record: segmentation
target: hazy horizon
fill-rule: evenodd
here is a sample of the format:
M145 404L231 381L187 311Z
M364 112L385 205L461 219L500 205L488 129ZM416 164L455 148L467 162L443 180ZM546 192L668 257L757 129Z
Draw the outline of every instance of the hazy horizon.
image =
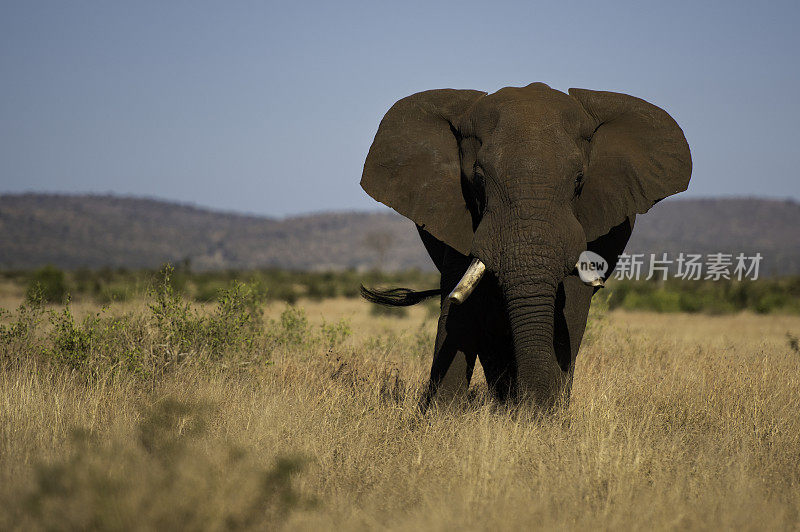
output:
M186 200L174 199L154 196L116 193L112 192L74 192L52 191L18 191L14 192L0 192L0 199L4 197L29 195L83 197L92 197L151 201L172 204L216 213L271 218L278 220L291 218L330 214L365 213L376 213L395 212L394 210L378 202L373 201L374 205L364 207L323 209L311 211L301 211L280 215L274 215L237 209L222 208ZM793 204L800 204L800 200L789 197L784 198L753 195L708 196L676 195L664 199L660 203L666 203L686 201L721 200L743 200L789 202Z
M690 189L678 198L747 197L800 200L800 185L791 155L795 150L793 126L800 120L800 73L795 56L800 44L795 28L800 19L800 6L786 1L766 7L737 3L716 7L688 3L647 5L626 2L541 5L510 1L491 5L473 2L389 5L353 2L309 5L266 3L238 5L210 2L112 4L4 3L0 12L0 193L40 192L148 197L218 210L276 217L329 211L381 209L358 185L364 158L382 116L397 99L420 90L449 87L491 90L542 81L559 90L578 87L631 93L666 109L683 128L693 152L694 170Z

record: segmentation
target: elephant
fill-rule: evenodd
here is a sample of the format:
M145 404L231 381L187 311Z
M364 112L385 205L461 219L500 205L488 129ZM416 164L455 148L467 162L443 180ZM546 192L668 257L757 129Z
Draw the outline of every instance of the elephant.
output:
M372 197L413 221L426 250L441 275L438 289L419 291L402 288L383 290L362 287L362 297L379 304L405 306L439 295L441 304L430 376L419 406L424 410L434 403L451 403L468 389L477 358L481 363L491 395L502 403L529 405L546 412L569 400L577 352L584 335L591 299L611 273L631 234L637 214L644 214L658 201L687 189L691 174L691 152L682 130L665 110L628 94L582 89L556 90L541 82L521 87L505 87L492 94L476 90L442 89L420 92L397 101L383 117L366 158L360 186ZM586 249L600 255L608 262L607 272L588 283L582 281L575 264Z

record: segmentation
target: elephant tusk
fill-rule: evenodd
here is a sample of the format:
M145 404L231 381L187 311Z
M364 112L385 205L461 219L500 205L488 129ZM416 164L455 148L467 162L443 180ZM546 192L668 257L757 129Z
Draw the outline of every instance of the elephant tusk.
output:
M471 263L462 278L457 285L449 295L448 298L453 304L460 304L464 302L473 291L484 274L486 267L479 259L475 258Z
M597 287L603 288L605 285L604 280L601 275L598 274L596 277L587 281L583 280L584 284L588 286ZM580 266L581 262L579 261L575 266L580 272Z

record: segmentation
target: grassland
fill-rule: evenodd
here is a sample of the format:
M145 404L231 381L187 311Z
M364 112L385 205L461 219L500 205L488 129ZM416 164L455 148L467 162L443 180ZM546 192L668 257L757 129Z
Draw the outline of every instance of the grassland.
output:
M572 401L568 408L543 419L530 411L501 408L487 399L479 370L467 403L418 416L415 406L428 367L435 321L428 307L415 307L402 317L373 314L366 302L345 298L267 302L247 286L232 287L216 303L188 302L164 283L145 296L132 297L103 309L93 299L77 300L69 306L27 304L2 316L0 358L0 529L377 529L412 530L493 529L798 529L800 520L800 316L735 313L716 316L619 310L594 312L578 360ZM0 296L0 308L15 309L24 301L24 290L7 284Z

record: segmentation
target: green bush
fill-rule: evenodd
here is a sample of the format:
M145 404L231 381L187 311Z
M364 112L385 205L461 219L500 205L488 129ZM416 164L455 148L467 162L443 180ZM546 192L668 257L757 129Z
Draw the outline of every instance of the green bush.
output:
M278 319L265 324L264 313L267 293L259 278L250 283L234 281L220 290L214 308L192 306L172 282L173 269L167 266L160 272L148 293L144 311L136 310L121 315L113 313L107 308L77 320L68 298L62 309L45 310L38 292L13 313L0 309L0 364L15 364L28 358L37 357L45 362L65 365L90 377L123 372L147 379L153 379L186 364L218 364L240 368L251 365L270 364L274 349L332 349L340 347L353 333L347 320L312 327L303 309L289 305ZM49 327L40 325L45 317L49 317Z
M309 299L320 301L318 300L337 297L337 292L336 285L329 280L312 278L308 281L306 295Z
M46 311L43 307L43 300L37 292L14 313L0 310L0 354L4 363L16 363L28 357L38 357L93 374L105 371L125 371L145 377L153 377L184 363L202 363L235 356L238 363L267 363L271 347L264 336L263 310L265 295L261 286L234 282L221 292L214 309L208 313L195 309L173 288L171 267L165 267L148 297L147 312L110 315L104 310L80 320L75 318L68 298L63 309ZM39 327L44 315L49 315L50 328Z
M204 282L197 282L194 293L194 299L199 302L213 302L217 300L221 291L225 289L227 282L220 280L205 280Z
M782 278L766 278L755 281L722 280L715 282L699 280L636 281L609 279L606 291L612 293L608 303L609 309L647 310L660 312L729 313L745 310L761 313L800 313L800 276ZM168 282L173 293L190 296L194 301L213 303L236 281L259 287L268 301L281 301L294 305L303 297L318 300L336 297L358 297L359 285L376 286L403 286L419 288L430 288L438 284L438 273L413 270L401 272L358 272L351 270L332 272L309 272L274 269L234 271L193 272L185 268L171 271ZM91 298L102 304L126 300L146 294L148 285L152 287L154 272L145 270L135 271L104 269L63 272L51 266L32 273L9 271L1 272L3 277L26 287L29 299L39 292L46 302L61 303L69 292L75 298ZM375 315L402 316L407 314L401 309L384 309L375 307L371 312ZM157 285L163 285L163 270L155 274Z
M310 327L308 321L305 311L290 304L282 313L278 323L272 322L272 327L274 339L280 344L287 346L302 346L308 343L309 339L309 331Z
M214 313L206 319L206 332L208 343L212 350L217 351L228 348L252 348L263 329L263 307L266 296L259 286L249 285L234 281L229 288L221 290Z
M369 285L413 286L428 288L438 285L438 274L413 270L402 272L371 272L363 273L352 270L329 272L311 272L273 269L242 271L237 270L194 272L186 268L172 268L169 282L174 292L185 294L200 302L214 302L222 290L235 280L250 284L258 284L264 288L270 300L281 301L294 304L302 297L318 300L336 297L354 298L359 296L359 285L363 283ZM157 285L163 281L160 277L164 270L131 270L103 268L96 270L83 268L70 272L61 272L63 283L68 290L47 298L50 302L61 303L67 291L75 298L91 298L100 303L128 300L146 294L151 287L155 275ZM9 280L20 283L29 288L34 285L34 275L28 272L2 271L0 275Z
M50 320L54 328L50 334L51 346L45 352L51 356L63 362L74 369L79 369L90 358L93 345L96 338L94 325L96 321L91 315L81 324L76 322L68 300L61 312L51 312Z
M638 281L620 281L613 279L607 283L607 289L611 294L608 307L612 309L645 310L663 312L701 312L709 314L725 314L747 310L759 313L800 313L800 276L781 279L763 279L755 281L739 281L733 280L713 281L687 281L672 279L666 282Z
M156 323L156 327L162 337L163 345L172 352L183 353L187 352L204 353L206 357L219 358L226 350L234 348L252 348L254 343L258 338L263 326L263 305L266 299L264 291L258 286L248 285L234 281L229 288L221 291L214 312L209 315L203 314L192 308L174 288L171 279L174 270L169 265L162 270L158 284L152 293L153 301L149 306Z
M67 295L67 286L64 272L56 267L48 265L34 272L31 277L26 292L26 296L29 301L41 297L44 301L52 303L62 303Z
M766 293L759 297L754 306L755 312L764 314L769 313L776 309L780 309L787 306L787 296L782 293Z
M346 341L346 339L352 335L352 328L347 320L341 320L333 324L323 323L320 329L324 342L329 349L336 347Z
M102 304L106 304L114 302L122 302L128 300L130 297L129 288L123 285L109 285L101 287L95 297L96 301Z
M0 309L0 362L4 364L10 362L16 361L36 353L39 349L40 340L37 334L45 314L44 303L39 293L35 292L30 299L23 302L14 313L9 312L4 309Z

